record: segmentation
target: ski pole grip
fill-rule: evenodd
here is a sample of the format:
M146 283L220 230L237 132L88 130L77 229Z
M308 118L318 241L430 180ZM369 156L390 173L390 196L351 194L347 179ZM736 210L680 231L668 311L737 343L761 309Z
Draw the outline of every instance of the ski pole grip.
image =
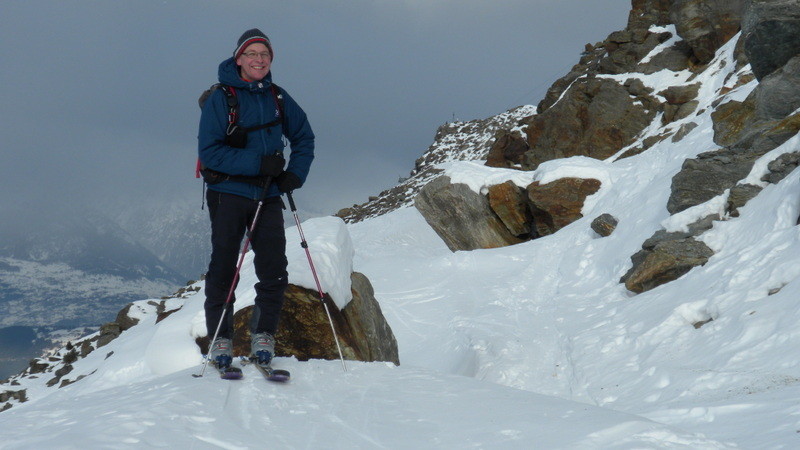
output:
M262 200L266 199L269 188L272 182L273 178L272 176L266 176L264 180L264 185L260 196L259 201L264 201Z
M290 205L290 208L292 212L296 212L297 211L296 206L294 202L293 197L291 192L287 192L286 194Z

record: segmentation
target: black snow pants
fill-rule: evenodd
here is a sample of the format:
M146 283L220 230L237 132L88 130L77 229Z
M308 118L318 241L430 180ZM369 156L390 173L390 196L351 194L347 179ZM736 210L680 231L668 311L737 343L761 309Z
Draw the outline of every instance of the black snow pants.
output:
M257 201L236 195L218 192L208 189L207 202L211 221L212 235L212 254L206 278L205 305L206 324L209 338L213 337L220 319L233 280L245 233L251 224L258 205ZM280 197L265 198L254 232L251 237L251 247L254 254L254 266L258 281L255 285L255 306L249 330L253 333L266 332L275 335L284 299L284 294L288 285L285 230L282 211L284 207ZM233 339L233 309L234 295L229 303L225 321L221 325L218 336Z

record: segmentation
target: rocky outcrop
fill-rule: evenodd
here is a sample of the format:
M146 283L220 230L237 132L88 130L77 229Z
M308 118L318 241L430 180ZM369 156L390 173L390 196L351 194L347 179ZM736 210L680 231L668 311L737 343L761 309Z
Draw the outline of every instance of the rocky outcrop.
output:
M734 187L740 180L748 175L757 159L782 144L800 131L800 114L796 113L800 107L800 55L789 60L786 65L764 78L744 102L731 102L720 105L713 116L716 143L729 145L719 151L704 153L684 162L682 169L673 179L672 190L667 207L670 213L676 213L704 202Z
M688 208L705 202L721 194L727 189L731 188L749 173L755 160L764 153L750 151L746 149L729 149L721 151L704 153L693 159L686 160L680 172L673 177L671 194L668 201L667 209L672 215Z
M453 122L442 125L437 130L434 141L417 161L408 178L401 178L397 186L383 191L362 204L357 204L339 211L336 215L349 223L357 222L372 217L382 215L402 207L412 205L415 198L423 186L440 176L442 171L436 165L444 162L460 160L485 160L495 145L497 136L522 136L519 127L521 119L535 114L535 108L530 105L524 105L485 119L463 122ZM500 160L497 167L510 167L517 163L513 162L508 165ZM503 149L494 152L503 154Z
M501 247L552 234L582 217L581 211L586 197L595 193L600 187L600 182L594 179L562 178L546 184L532 183L523 190L510 181L489 187L487 195L477 194L464 184L451 184L449 177L441 177L427 185L417 198L415 205L426 220L452 251Z
M586 197L597 192L601 185L600 181L593 179L563 178L543 185L536 182L526 187L537 232L542 236L553 234L562 228L583 217L581 211Z
M675 25L677 32L691 48L693 55L699 64L706 64L712 60L717 50L731 38L739 32L745 0L673 0L670 5L669 13L670 19Z
M488 154L486 165L492 167L516 168L521 166L525 154L530 148L525 138L518 133L507 130L500 130L496 133L494 142Z
M770 72L744 101L720 104L712 115L715 142L725 147L717 151L704 153L685 161L680 172L673 177L670 197L667 206L668 211L674 214L703 203L728 191L725 214L736 218L739 209L760 192L762 187L741 182L750 173L756 160L782 144L800 131L800 55L787 60L785 65ZM668 233L661 230L643 244L643 249L632 257L633 267L622 279L628 289L634 292L642 292L679 277L695 266L704 264L713 253L708 247L693 238L711 227L712 220L720 220L715 213L691 225L689 233ZM787 153L768 164L768 172L760 181L777 183L800 164L800 153Z
M651 123L660 109L660 103L649 95L633 95L632 90L611 79L593 78L583 78L576 81L558 102L546 111L525 120L527 140L530 149L524 154L523 169L533 170L541 163L549 160L579 155L600 159L608 158L624 147L632 143L639 133Z
M503 222L493 211L486 196L474 192L467 185L451 183L450 177L442 176L427 184L416 197L414 204L425 219L452 251L502 247L521 242L513 233L508 230Z
M796 0L750 0L742 17L742 31L745 51L751 64L752 70L758 80L762 79L785 65L789 60L800 53L800 12Z
M353 299L340 311L331 299L326 296L324 300L333 321L345 359L364 361L385 361L400 364L396 339L382 313L369 280L363 274L353 273L351 277ZM318 359L334 360L339 358L336 342L324 307L317 292L290 284L287 290L279 328L276 338L276 356L293 356L299 360ZM250 306L237 312L234 317L235 336L234 343L234 355L248 355L250 350L249 322L254 307ZM207 345L208 338L204 338L202 344Z

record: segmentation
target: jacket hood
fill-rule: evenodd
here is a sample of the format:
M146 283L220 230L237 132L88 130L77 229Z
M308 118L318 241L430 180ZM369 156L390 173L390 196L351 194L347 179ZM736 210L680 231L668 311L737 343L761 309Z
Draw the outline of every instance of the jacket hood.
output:
M233 56L220 63L218 70L218 79L220 83L231 86L235 88L253 90L258 89L257 85L261 82L264 87L268 87L272 82L272 76L271 71L260 81L248 82L242 79L239 73L238 67Z

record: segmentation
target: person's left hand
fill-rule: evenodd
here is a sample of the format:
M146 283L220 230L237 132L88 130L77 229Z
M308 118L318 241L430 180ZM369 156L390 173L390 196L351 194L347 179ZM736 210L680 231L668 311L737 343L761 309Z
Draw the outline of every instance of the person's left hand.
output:
M290 192L301 187L303 183L298 176L293 173L289 171L283 171L274 179L277 185L279 190L284 193Z

